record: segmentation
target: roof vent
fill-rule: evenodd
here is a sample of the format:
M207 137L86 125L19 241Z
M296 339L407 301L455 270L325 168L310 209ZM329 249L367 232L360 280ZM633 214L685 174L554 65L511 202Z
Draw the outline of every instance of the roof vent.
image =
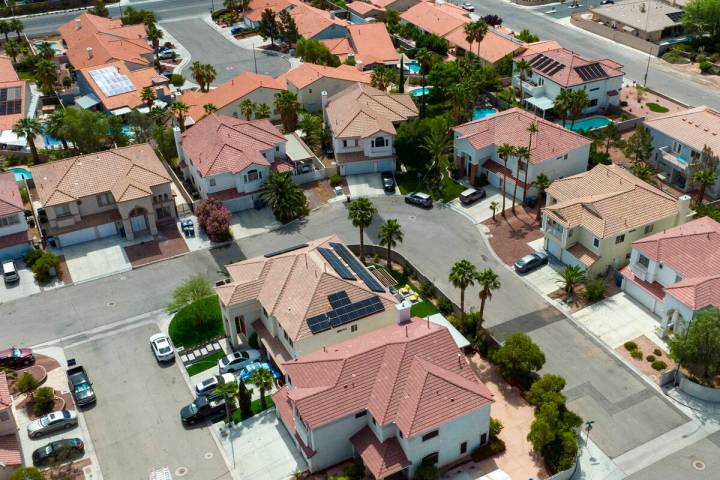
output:
M76 18L75 21L75 29L77 30L81 29L81 20L80 18Z
M87 47L86 50L87 55L88 59L92 59L93 57L93 48L91 47Z

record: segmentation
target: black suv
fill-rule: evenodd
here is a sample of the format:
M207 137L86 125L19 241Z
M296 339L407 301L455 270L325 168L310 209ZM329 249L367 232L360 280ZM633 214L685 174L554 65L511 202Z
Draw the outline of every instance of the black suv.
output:
M421 192L414 192L405 196L405 202L409 204L413 204L425 208L431 208L433 204L432 197L425 193Z
M395 181L392 172L382 172L381 175L382 179L383 187L386 192L393 193L395 192Z
M225 410L225 404L223 398L215 399L204 396L200 396L191 403L180 410L180 416L183 424L192 425L198 422L206 420L210 418L215 418L221 416Z
M71 438L52 442L35 450L32 454L32 460L34 465L38 466L53 465L58 465L84 456L84 443L78 438Z

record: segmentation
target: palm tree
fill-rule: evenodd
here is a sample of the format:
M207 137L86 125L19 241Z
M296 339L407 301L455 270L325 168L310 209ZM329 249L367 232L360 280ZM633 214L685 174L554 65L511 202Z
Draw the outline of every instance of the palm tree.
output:
M36 119L24 117L18 121L13 128L13 132L20 138L26 138L29 147L31 151L34 163L37 164L41 162L35 143L35 138L42 133L42 128L40 123Z
M524 94L523 83L525 79L525 74L531 74L532 70L529 61L522 59L516 63L516 68L518 72L519 76L521 103L522 104L524 100Z
M360 240L360 246L359 255L361 262L364 262L364 230L370 226L377 210L369 199L362 197L351 202L348 209L348 217L351 221L353 226L359 228Z
M5 20L0 20L0 33L4 34L6 43L9 39L8 34L13 31L9 22Z
M489 208L491 209L492 213L492 220L495 221L496 210L499 208L499 203L496 201L491 201Z
M65 109L56 109L50 115L45 125L45 132L49 135L61 141L64 151L69 149L67 142L67 135L65 129Z
M37 62L34 69L34 76L37 83L43 93L48 94L53 92L57 82L58 68L57 64L51 60L43 59Z
M512 212L516 213L515 207L516 205L516 197L519 180L519 174L520 166L524 158L526 161L526 170L528 167L529 157L530 153L528 148L524 146L514 148L514 155L516 158L516 162L517 166L516 171L514 182L514 186L512 202Z
M588 107L589 103L589 99L585 90L575 90L571 92L569 108L571 119L570 129L572 130L575 122L579 116L580 116L584 109Z
M630 166L631 173L641 180L648 183L652 183L652 178L655 173L655 171L651 166L646 163L642 161L637 161Z
M18 40L20 40L21 36L22 33L24 29L24 25L22 21L21 20L16 18L12 18L9 22L9 28L16 33L17 39Z
M488 29L487 23L484 20L480 19L476 21L469 24L466 24L464 30L466 35L465 40L469 43L471 49L473 42L478 44L477 56L479 57L480 44L487 33Z
M449 276L449 280L455 288L460 289L460 323L463 327L465 314L464 308L465 298L465 292L467 288L473 285L476 279L477 273L476 267L469 260L463 259L462 260L455 262L451 269Z
M296 94L289 91L282 91L275 96L275 106L280 115L283 126L286 133L291 133L297 129L298 113L300 106Z
M602 138L604 142L605 146L605 153L609 155L609 149L612 147L620 147L622 143L622 139L621 134L618 128L616 123L611 121L602 131Z
M251 0L238 0L238 4L241 11L243 13L248 9L251 2Z
M584 271L578 265L566 265L560 270L559 274L560 278L557 282L566 293L566 299L569 299L573 292L576 286L585 281L586 276Z
M538 191L538 196L536 217L536 221L540 221L542 207L543 197L546 190L550 186L551 182L548 176L544 173L540 173L536 178L534 182L535 186Z
M481 319L484 319L484 310L486 301L491 300L493 291L498 289L501 287L501 283L497 274L492 269L488 268L477 274L476 279L480 287L479 297L481 301L480 314ZM478 328L477 336L480 337L480 332Z
M37 45L37 55L42 58L49 60L53 59L55 55L55 51L52 47L49 42L43 41Z
M185 132L185 120L186 116L189 111L188 105L180 101L175 101L170 104L169 109L173 113L175 117L181 132Z
M423 145L420 146L429 153L432 161L430 169L434 169L435 175L436 185L441 186L442 180L446 177L449 166L447 160L447 155L451 150L452 146L450 137L447 132L439 128L434 128L429 134L423 138Z
M467 120L468 106L473 99L470 86L467 81L464 81L450 86L448 90L452 107L455 124L463 123Z
M217 112L218 108L214 104L210 103L207 103L202 106L206 115L210 115L211 114Z
M198 61L193 61L190 67L191 75L194 81L200 86L200 90L204 92L205 78L205 72L203 68L203 64Z
M165 109L158 107L154 106L149 110L148 116L153 120L155 124L159 126L163 126L166 122L168 118L168 113Z
M235 381L224 383L220 385L212 391L212 395L218 397L222 396L225 402L226 416L226 423L230 423L232 412L235 410L239 388L239 384Z
M20 44L17 41L11 40L4 44L4 50L7 55L11 58L13 63L17 63L17 57L21 52Z
M153 48L154 54L154 63L157 69L160 65L159 55L158 57L160 40L163 38L163 32L153 23L151 23L146 26L147 34L147 38L151 43Z
M503 161L504 165L503 173L502 192L502 208L501 215L505 218L506 192L506 182L507 176L506 174L508 170L507 165L509 158L514 154L515 150L513 146L509 144L505 143L498 147L497 153L499 158Z
M567 128L567 119L571 101L572 99L572 91L567 89L563 89L554 100L553 110L560 117L561 121L561 125L565 128Z
M240 9L239 8L239 1L237 0L223 0L223 4L224 8L230 12L235 12Z
M699 188L696 200L696 205L701 205L703 201L706 188L713 186L717 182L718 176L715 168L704 168L706 169L699 170L694 173L691 178L693 184L698 185Z
M255 107L255 105L253 101L249 99L244 99L240 104L240 111L247 121L251 120Z
M204 64L202 67L203 77L205 82L204 89L205 92L209 91L210 85L217 77L217 72L213 65L208 64Z
M269 176L262 195L263 199L271 209L276 219L282 223L287 223L303 215L307 212L307 200L302 189L293 180L290 172L274 172Z
M141 99L146 105L150 109L153 105L156 99L156 93L155 89L149 86L147 86L142 88L141 93Z
M397 74L394 69L386 66L379 66L372 71L371 78L371 86L378 89L378 90L385 91L390 87L390 85L397 82Z
M533 135L537 134L539 130L539 126L537 122L532 122L528 127L527 131L529 132L528 155L527 162L525 166L524 182L523 191L523 203L525 203L528 186L527 184L528 178L530 156L532 149L532 141Z
M273 385L273 377L270 371L265 368L260 368L253 371L250 378L250 383L260 391L260 402L263 409L267 409L267 400L265 394L267 391L272 389Z
M402 243L403 239L403 233L400 225L397 219L389 219L381 225L378 236L380 246L387 246L387 265L388 269L392 269L391 253L391 249L397 246L398 243Z
M265 119L270 117L270 113L271 113L270 107L266 104L262 103L263 104L254 104L254 108L255 116L256 119Z

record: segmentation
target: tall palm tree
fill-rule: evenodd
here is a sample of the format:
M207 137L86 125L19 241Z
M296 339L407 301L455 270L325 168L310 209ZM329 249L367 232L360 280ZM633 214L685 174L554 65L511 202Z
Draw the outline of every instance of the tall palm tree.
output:
M475 265L468 260L463 259L454 263L449 274L449 280L455 288L460 290L460 325L464 327L465 309L464 311L465 299L465 293L466 289L475 283L477 272Z
M26 138L29 148L30 148L34 163L37 164L41 162L35 143L36 136L42 134L42 128L40 123L36 119L24 117L18 121L13 128L13 132L20 138Z
M0 33L4 34L6 43L9 39L8 34L13 31L9 22L5 20L0 20Z
M397 246L398 243L402 243L403 239L403 232L397 219L389 219L381 225L378 236L380 246L387 246L387 267L392 270L391 249Z
M65 109L60 108L53 111L48 118L47 122L45 124L45 132L49 135L59 140L62 144L64 150L68 150L69 148L67 141L67 136L65 128Z
M262 103L260 104L254 104L254 108L255 116L256 119L265 119L270 117L271 110L270 109L269 105Z
M560 278L557 282L563 289L566 293L566 299L569 299L574 291L575 287L585 281L586 277L583 269L576 265L566 265L560 270L559 274Z
M353 226L359 229L360 239L360 246L359 255L361 262L364 262L364 230L370 226L377 210L369 199L362 197L351 202L348 208L348 217L351 221Z
M185 124L185 120L189 109L188 105L183 102L179 101L175 101L170 104L169 108L175 117L181 132L184 132L186 127Z
M213 65L209 64L203 64L202 69L203 74L202 76L205 82L204 87L205 92L209 91L210 85L217 77L217 72Z
M42 58L49 60L53 59L55 55L55 51L52 47L50 43L46 41L44 41L36 45L37 51L37 55Z
M34 73L35 80L43 93L48 94L54 92L58 74L58 67L56 63L50 60L42 59L35 64Z
M394 68L392 68L385 66L379 66L372 71L371 78L371 86L378 89L382 91L386 91L392 84L397 82L397 74Z
M570 129L572 130L577 119L580 116L584 109L588 107L589 103L589 99L585 90L575 90L571 92L569 108L571 119Z
M233 381L221 384L211 392L213 396L221 397L225 400L226 419L226 423L230 423L232 419L231 416L236 407L239 386L238 382Z
M10 29L16 33L17 39L19 41L21 37L21 35L24 29L24 25L22 21L21 20L16 18L12 18L9 22L9 25Z
M158 126L164 126L168 119L168 113L165 109L158 107L152 106L148 114L148 115L154 122Z
M212 103L207 103L203 105L203 109L206 115L209 115L213 113L217 112L218 108Z
M484 310L486 302L487 301L491 300L493 291L498 289L501 287L501 283L497 274L492 269L488 268L477 274L476 279L480 287L479 297L481 301L480 314L481 319L484 318ZM478 328L477 336L480 337L480 332Z
M147 86L142 88L141 93L141 99L146 105L150 109L153 105L156 99L156 93L155 89L149 86Z
M251 120L255 107L255 105L253 101L249 99L244 99L240 104L240 111L247 121Z
M612 147L620 147L622 138L621 134L618 128L616 123L611 121L601 132L605 147L605 153L609 155L609 149Z
M300 109L300 105L298 101L297 95L289 91L283 91L275 95L275 106L280 115L283 126L286 133L290 133L296 130L298 119L298 112Z
M453 112L453 116L456 124L464 123L467 119L469 107L468 106L474 99L469 81L462 81L450 86L448 91Z
M572 91L568 89L563 89L554 100L553 110L560 117L561 121L561 125L565 128L567 128L567 119L571 101L572 99Z
M429 134L423 138L423 145L420 146L429 153L431 158L431 168L435 174L436 185L440 186L447 173L449 167L447 157L452 148L451 138L447 131L435 127Z
M147 25L146 24L147 38L151 43L153 48L154 54L154 63L157 69L160 67L159 53L159 49L160 41L163 37L163 32L153 23L151 23Z
M253 371L250 378L250 383L260 391L260 402L263 409L267 409L267 405L266 392L272 389L273 385L273 377L270 371L265 368L260 368Z
M531 74L532 70L529 61L522 59L516 63L516 68L518 72L519 76L520 87L521 105L524 100L524 94L523 83L525 79L525 75Z
M284 224L289 222L303 215L307 212L307 200L303 191L293 180L290 172L273 172L269 177L263 191L262 196L263 199L271 209L276 219Z
M484 20L480 19L476 21L465 25L464 30L466 35L465 40L469 43L471 49L473 43L478 43L477 56L479 57L480 44L487 33L488 29L487 23Z
M528 176L530 159L529 157L532 151L532 141L533 135L537 134L539 130L539 126L537 122L532 122L528 127L529 136L528 149L528 156L525 171L524 177L523 196L523 203L525 203L528 186L527 184L528 180Z
M520 170L520 166L524 158L526 162L526 169L528 168L529 158L530 153L528 148L524 146L514 148L514 154L516 158L516 163L517 165L514 183L514 186L512 202L512 212L516 213L515 207L516 205L517 190L519 181Z
M17 41L11 40L4 44L4 50L7 55L11 58L13 63L17 63L17 58L21 51L20 45Z
M502 195L502 208L501 215L505 218L506 192L506 183L507 177L506 173L508 170L507 166L509 158L514 154L515 150L513 146L509 144L505 143L500 146L497 151L498 156L503 162L505 168L503 170Z
M204 92L205 76L204 78L205 73L203 69L203 64L196 60L191 63L190 69L191 75L194 81L200 86L200 90Z
M717 182L718 176L715 168L704 168L706 169L699 170L694 173L691 178L693 184L697 185L699 188L696 200L696 205L701 205L703 201L705 192L707 187L712 187Z
M235 12L239 10L239 1L237 0L223 0L223 4L224 8L230 12Z
M548 176L544 173L540 173L536 178L534 182L534 185L538 191L538 196L536 216L536 221L540 220L543 203L543 197L546 190L550 186L551 182Z

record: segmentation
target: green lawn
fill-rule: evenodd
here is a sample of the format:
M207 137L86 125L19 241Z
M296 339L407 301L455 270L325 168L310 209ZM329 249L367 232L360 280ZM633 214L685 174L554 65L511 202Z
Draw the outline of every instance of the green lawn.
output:
M412 192L421 191L427 192L427 188L422 177L418 178L416 173L404 173L400 174L396 174L395 178L400 192L404 195ZM464 186L448 178L444 183L441 192L432 194L433 199L437 201L441 200L448 202L458 197L461 192L465 190Z
M263 411L260 401L260 398L251 402L252 417L253 416ZM240 409L238 409L233 412L232 416L235 423L236 423L251 417L242 417ZM271 397L268 395L266 396L267 401L268 409L275 407Z
M17 74L20 79L23 80L34 83L35 81L33 74L29 71L17 71Z
M189 376L195 375L211 368L217 365L218 360L224 357L225 353L221 351L204 358L200 361L192 364L187 368L187 372Z
M421 317L423 318L440 312L437 308L430 300L425 300L413 305L411 308L411 315L414 317Z
M646 103L647 108L653 112L658 113L665 113L669 111L669 109L668 108L656 103L648 102L650 103Z
M173 342L176 347L191 347L202 343L216 337L224 335L224 330L218 297L215 295L198 301L185 307L177 312L171 321L169 328L169 334ZM201 315L205 317L201 324Z

